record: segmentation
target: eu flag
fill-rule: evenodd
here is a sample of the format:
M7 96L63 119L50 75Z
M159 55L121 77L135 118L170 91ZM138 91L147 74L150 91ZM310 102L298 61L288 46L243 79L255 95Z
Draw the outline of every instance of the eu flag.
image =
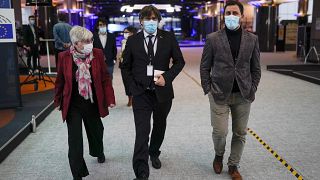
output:
M0 0L0 8L11 8L10 3L12 1L8 0Z
M13 29L12 24L0 24L0 39L12 39L13 37Z

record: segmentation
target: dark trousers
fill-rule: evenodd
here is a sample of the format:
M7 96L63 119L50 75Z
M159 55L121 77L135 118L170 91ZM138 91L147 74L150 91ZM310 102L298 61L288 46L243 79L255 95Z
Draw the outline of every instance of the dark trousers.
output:
M149 176L149 168L148 163L149 155L152 156L157 157L161 154L159 150L163 141L165 133L166 127L166 120L172 104L172 100L162 103L158 102L154 91L147 91L143 94L138 96L133 96L133 110L135 123L136 133L135 145L134 149L133 162L133 168L136 176L139 177L143 174ZM153 125L150 143L150 146L148 147L150 128L150 124L151 114L153 114Z
M36 45L32 45L34 46L30 46L30 51L28 51L27 56L27 62L28 68L32 70L33 72L38 66L37 62L38 64L39 53L38 46ZM31 66L31 62L32 60L32 64Z
M125 72L124 74L124 70L121 69L121 73L122 79L124 86L126 95L128 96L132 96L130 92L129 87L131 82L128 82L127 78L128 80L128 78Z
M76 103L72 103L69 108L67 117L68 137L69 152L68 153L69 162L72 174L74 178L87 176L89 173L85 161L83 157L83 147L82 124L82 120L83 120L89 144L89 154L94 157L100 156L103 152L103 132L104 128L99 115L98 108L95 104L91 104L91 103L84 100L80 102L78 100Z
M55 55L55 59L56 69L58 66L58 55L61 51L62 52L66 50L55 49L57 48L54 49Z

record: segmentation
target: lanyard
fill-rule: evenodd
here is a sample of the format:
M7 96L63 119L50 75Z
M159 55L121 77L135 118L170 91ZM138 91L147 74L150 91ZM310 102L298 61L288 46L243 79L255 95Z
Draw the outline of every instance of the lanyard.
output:
M154 46L157 39L156 35L154 40L153 44L151 40L152 46L153 51L154 50ZM144 38L144 42L147 48L148 51L148 45L146 41L146 38ZM150 63L151 65L152 57L149 57L150 61ZM154 54L153 55L154 57Z

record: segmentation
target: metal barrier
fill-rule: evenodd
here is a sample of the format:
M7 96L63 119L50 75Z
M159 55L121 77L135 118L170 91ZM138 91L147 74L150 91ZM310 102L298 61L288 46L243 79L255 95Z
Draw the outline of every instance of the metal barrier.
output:
M46 74L56 74L56 72L52 72L51 69L50 55L49 48L49 42L53 42L56 40L52 39L42 39L41 37L40 41L43 42L47 43L46 44L47 59L48 63L48 73Z

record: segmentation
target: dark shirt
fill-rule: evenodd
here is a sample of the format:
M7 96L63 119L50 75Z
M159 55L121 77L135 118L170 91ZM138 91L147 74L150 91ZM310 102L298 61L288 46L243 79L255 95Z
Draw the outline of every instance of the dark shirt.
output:
M72 91L71 104L75 105L80 106L83 108L93 105L96 106L97 100L94 86L93 79L91 85L93 95L93 99L94 103L91 103L90 97L88 100L86 100L79 94L78 87L78 83L76 80L76 71L78 70L78 66L76 65L74 61L73 60L72 71L72 84L73 82ZM91 68L89 69L91 76L92 74L92 69ZM91 78L92 80L92 77Z
M240 26L240 28L234 31L227 28L226 27L226 32L228 39L230 47L234 62L235 65L239 52L241 40L242 29ZM238 84L236 79L235 77L234 82L232 92L240 92Z

